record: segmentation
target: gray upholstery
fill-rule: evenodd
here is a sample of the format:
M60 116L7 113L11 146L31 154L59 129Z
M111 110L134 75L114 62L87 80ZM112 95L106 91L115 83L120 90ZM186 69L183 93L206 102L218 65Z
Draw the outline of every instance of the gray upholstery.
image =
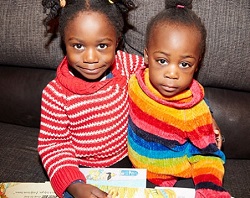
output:
M37 147L38 134L39 130L38 128L26 127L18 125L7 124L5 123L0 123L1 144L0 145L0 182L41 182L48 181L48 178L40 162L40 159L38 155L36 147Z
M0 29L0 50L1 54L0 59L0 64L5 65L10 65L26 67L45 68L56 68L63 56L63 52L60 49L60 40L61 39L57 38L50 44L49 48L45 48L46 43L48 42L48 37L44 38L45 28L42 24L42 20L45 15L43 12L43 8L40 0L35 0L31 1L25 0L5 0L1 1L1 5L0 14L1 18Z
M41 94L43 89L50 80L54 78L56 68L63 56L59 37L55 38L48 48L44 48L49 38L44 36L45 29L42 23L44 15L40 0L1 0L0 17L0 116L0 181L42 182L48 179L41 165L36 148L39 129ZM225 188L236 198L250 197L250 131L250 52L250 0L193 0L193 8L205 23L208 32L207 47L204 63L199 72L198 79L205 87L205 93L210 103L215 118L226 140L223 145L223 150L228 158L225 165L226 171L224 181ZM129 17L131 23L137 29L127 32L125 50L131 53L138 53L143 51L144 45L144 34L148 20L155 14L164 8L164 0L136 0L139 5L138 9L132 12ZM135 52L129 45L136 49Z

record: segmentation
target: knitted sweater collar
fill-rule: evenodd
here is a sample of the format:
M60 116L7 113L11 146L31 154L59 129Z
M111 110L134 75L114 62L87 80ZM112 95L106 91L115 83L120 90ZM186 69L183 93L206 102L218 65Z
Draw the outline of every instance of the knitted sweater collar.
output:
M190 108L199 103L204 97L204 90L202 86L197 81L193 79L192 83L190 85L189 89L188 89L177 95L172 97L165 97L160 94L152 85L150 82L149 77L149 73L148 68L141 68L136 74L137 79L139 84L141 88L147 95L147 96L156 101L164 105L180 109Z
M121 84L126 83L126 78L122 78L118 73L119 73L116 68L117 60L118 62L120 61L116 59L112 66L111 67L111 71L113 75L113 77L102 81L94 82L88 82L76 77L70 72L68 63L67 58L68 57L64 57L63 61L62 61L57 70L57 80L68 90L73 93L78 94L91 94L95 93L99 90L102 89L107 86L113 85L113 83L116 83Z

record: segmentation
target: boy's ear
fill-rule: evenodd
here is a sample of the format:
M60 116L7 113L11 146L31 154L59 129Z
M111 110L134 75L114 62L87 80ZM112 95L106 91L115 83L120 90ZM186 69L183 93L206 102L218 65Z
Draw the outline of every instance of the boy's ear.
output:
M146 47L144 50L144 62L147 66L148 64L148 52Z
M195 72L197 72L199 70L200 66L202 63L203 60L200 56L198 63L197 68L196 66Z
M196 64L195 72L197 72L199 70L200 64L200 60L197 66Z
M122 47L121 38L120 36L118 39L117 37L116 44L116 50L118 50Z

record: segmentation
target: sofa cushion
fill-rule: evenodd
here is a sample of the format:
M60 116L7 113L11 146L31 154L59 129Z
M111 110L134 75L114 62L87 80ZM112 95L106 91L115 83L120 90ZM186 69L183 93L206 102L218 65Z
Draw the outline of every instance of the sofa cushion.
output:
M249 56L250 52L250 0L224 0L202 1L198 0L199 3L195 3L195 9L199 15L203 19L207 29L208 34L207 39L207 48L204 65L202 67L199 73L198 79L206 86L221 87L231 89L236 89L250 91L250 60Z
M5 66L1 65L0 68L0 75L1 73L0 82L0 88L1 92L0 97L0 122L4 122L9 123L26 126L36 127L40 127L40 117L41 99L42 91L49 81L55 77L55 70L44 69L28 68L22 67L20 70L20 67L9 66Z
M63 53L60 47L60 41L59 37L54 40L49 46L48 48L44 48L49 38L44 36L45 28L42 22L45 16L47 16L43 13L42 0L9 0L7 1L1 1L1 5L0 14L1 18L0 29L0 54L1 52L0 61L0 65L14 65L30 67L52 68L56 68L63 56Z
M21 126L2 123L0 121L0 132L1 136L0 153L0 162L1 166L0 171L0 182L44 182L49 180L45 172L43 167L39 156L37 150L37 145L39 129L37 128L25 127Z
M216 121L220 128L222 134L224 135L225 139L222 150L225 152L227 158L234 159L250 159L250 150L247 146L250 142L250 135L244 133L249 131L250 115L249 107L250 102L249 93L245 92L241 92L232 90L223 89L206 87L205 90L206 97L210 102L210 106L213 111L213 115ZM240 97L240 102L238 101Z

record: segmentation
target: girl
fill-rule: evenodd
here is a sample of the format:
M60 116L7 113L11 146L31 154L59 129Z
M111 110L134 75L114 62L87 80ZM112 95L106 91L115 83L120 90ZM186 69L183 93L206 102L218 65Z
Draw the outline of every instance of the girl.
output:
M135 168L146 168L148 172L147 176L150 181L156 185L163 186L174 186L178 178L192 178L194 182L196 191L195 198L208 197L218 197L229 198L230 194L222 187L222 183L224 172L223 164L225 160L224 154L216 146L215 136L213 130L213 119L208 107L204 100L204 92L203 88L193 77L196 72L205 52L206 32L205 28L200 19L191 9L192 0L166 0L166 9L161 12L153 18L147 26L146 41L146 47L144 51L144 58L146 66L131 77L128 88L130 105L128 139L128 151L129 157Z
M132 55L116 50L120 40L125 30L126 18L128 11L136 7L131 0L112 1L110 0L69 0L65 1L53 0L43 0L43 5L45 9L50 11L45 20L45 25L48 26L51 20L59 16L59 31L66 48L66 56L58 67L56 78L46 86L42 94L41 123L38 144L38 150L54 191L60 197L78 197L82 198L95 197L106 197L106 194L92 185L85 184L85 176L79 171L79 166L96 167L109 167L113 165L124 167L131 167L128 158L126 163L127 149L127 128L128 102L127 85L130 74L134 73L138 67L143 65L143 59L138 56Z

